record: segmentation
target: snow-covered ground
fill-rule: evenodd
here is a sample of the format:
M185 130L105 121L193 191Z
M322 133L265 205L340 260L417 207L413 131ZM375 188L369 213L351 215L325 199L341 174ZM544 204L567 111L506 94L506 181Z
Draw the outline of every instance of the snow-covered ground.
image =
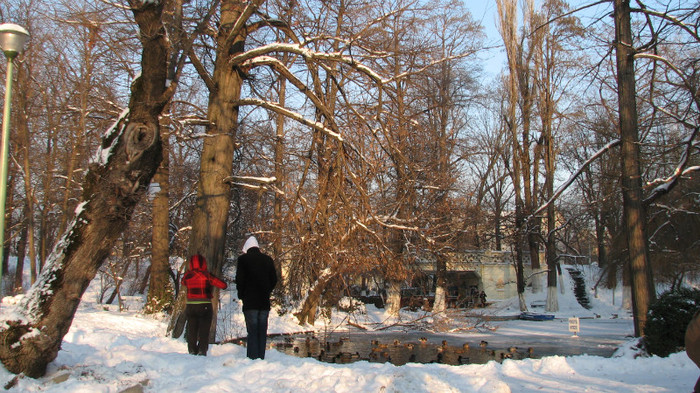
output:
M139 298L129 298L129 311L119 312L116 307L97 304L93 293L86 294L56 360L50 364L47 375L41 379L20 378L10 390L21 392L371 392L691 392L700 370L682 351L665 358L637 356L628 337L633 331L631 316L619 306L620 295L601 291L596 298L591 298L592 310L583 309L574 299L567 274L565 291L559 298L560 310L553 321L538 322L514 320L500 321L464 318L456 314L453 322L444 326L439 334L456 342L504 342L515 337L552 341L565 345L582 341L594 347L596 340L622 343L613 358L586 355L560 356L456 366L440 364L408 364L401 366L363 361L346 364L325 363L309 358L299 358L269 349L265 360L250 360L245 357L245 348L234 344L212 345L207 357L188 356L185 340L166 337L167 318L141 315ZM366 306L364 313L336 314L329 320L321 318L315 326L297 326L291 316L271 312L270 333L285 333L314 330L319 333L357 329L346 324L347 320L372 330L396 323L395 334L432 336L432 317L419 313L403 313L400 321L388 319L382 310ZM226 292L223 297L218 334L228 338L245 336L242 314L233 292ZM519 312L516 299L498 302L480 312L493 316L515 315ZM0 319L11 313L17 298L6 297L0 306ZM569 330L568 317L581 317L581 330L575 338ZM0 366L0 381L5 385L15 377ZM527 294L528 304L544 301L544 294Z

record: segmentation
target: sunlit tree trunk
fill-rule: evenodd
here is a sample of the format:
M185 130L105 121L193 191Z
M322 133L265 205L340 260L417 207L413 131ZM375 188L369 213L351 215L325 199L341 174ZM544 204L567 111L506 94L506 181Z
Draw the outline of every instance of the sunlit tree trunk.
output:
M210 272L221 277L225 253L227 227L231 197L231 187L224 180L232 175L234 147L238 126L239 102L244 71L229 65L229 58L243 52L246 36L246 29L241 25L239 31L233 32L232 29L246 7L247 1L237 0L222 0L220 8L219 29L216 36L217 49L213 77L200 72L207 83L209 90L206 136L203 140L197 196L192 222L188 255L201 254L206 258ZM184 291L180 291L169 329L175 337L180 337L184 326ZM214 314L211 332L216 332L218 309L218 295L219 291L216 287L212 301ZM216 336L212 333L211 340L215 340Z
M166 64L169 47L161 22L162 3L144 3L134 0L131 5L135 19L139 26L143 48L141 63L142 75L133 83L128 111L105 136L101 148L112 153L98 156L104 159L91 165L84 182L83 202L77 216L56 247L39 279L17 307L24 316L23 320L6 321L7 328L0 333L0 359L8 371L38 378L45 374L47 365L57 356L63 338L69 329L83 293L109 254L118 237L127 226L134 208L143 195L161 160L158 118L169 97L166 93Z
M170 279L170 186L170 116L164 116L161 129L163 152L163 159L153 179L153 184L157 191L153 196L152 219L153 223L151 241L151 265L147 272L149 285L147 297L146 312L157 313L163 311L171 311L174 303L174 289ZM182 29L182 6L183 0L171 0L167 5L171 8L165 10L164 22L173 48L169 56L168 69L168 80L176 80L177 65L180 52L175 47L182 48L184 41L184 35ZM164 111L170 111L170 105Z
M640 154L636 103L634 57L634 51L631 29L630 5L628 0L614 0L615 38L620 126L622 174L621 183L622 187L625 230L627 236L632 292L632 299L635 333L637 337L643 335L650 304L655 297L655 293L647 249L645 229L646 217L644 209L640 165Z
M515 225L513 237L513 242L515 250L515 257L516 283L519 300L519 307L522 312L527 310L524 295L525 283L522 251L525 225L525 208L522 193L521 181L522 171L522 155L518 132L516 115L517 115L518 83L517 47L518 43L516 10L517 12L517 3L513 0L498 0L499 25L500 33L506 47L509 73L507 80L508 101L505 116L510 135L512 160L511 176L515 197Z
M153 179L153 186L159 187L153 198L153 222L151 248L151 258L150 275L147 298L146 312L155 313L168 310L172 307L173 297L173 289L170 283L169 246L169 151L168 131L162 130L163 159Z
M274 198L274 223L273 258L275 262L278 276L278 283L277 288L280 289L284 287L282 272L282 265L283 243L282 244L284 226L283 221L283 208L284 196L277 191ZM277 182L279 188L285 184L285 167L284 163L285 149L285 117L278 113L276 127L276 136L274 145L275 175ZM286 79L280 78L278 91L279 99L278 99L280 106L284 107L286 103Z

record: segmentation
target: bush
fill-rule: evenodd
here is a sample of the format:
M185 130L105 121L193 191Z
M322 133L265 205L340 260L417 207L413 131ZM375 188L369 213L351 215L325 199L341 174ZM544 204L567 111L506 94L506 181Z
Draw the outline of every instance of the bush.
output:
M644 343L649 354L665 357L672 353L683 350L685 331L694 314L700 306L700 290L681 288L674 291L665 292L654 302L650 306L644 331Z

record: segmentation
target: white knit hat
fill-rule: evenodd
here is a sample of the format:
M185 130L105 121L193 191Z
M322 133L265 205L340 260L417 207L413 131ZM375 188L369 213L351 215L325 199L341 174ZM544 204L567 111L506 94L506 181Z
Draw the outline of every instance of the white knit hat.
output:
M249 249L255 247L255 248L259 248L259 246L258 242L254 236L250 236L246 241L242 249L242 250L245 254L248 250Z

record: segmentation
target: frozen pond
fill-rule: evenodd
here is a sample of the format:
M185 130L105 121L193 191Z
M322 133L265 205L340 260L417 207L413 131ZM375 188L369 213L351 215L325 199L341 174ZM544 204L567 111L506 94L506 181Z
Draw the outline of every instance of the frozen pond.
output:
M390 362L399 366L408 362L457 364L485 363L492 360L501 361L507 358L520 359L530 357L588 355L610 357L621 344L631 339L633 328L632 319L607 319L595 318L579 320L580 331L575 335L569 331L569 319L565 318L548 321L531 321L515 320L491 321L488 329L475 329L450 333L410 330L365 331L358 329L332 332L327 335L302 335L279 337L272 340L276 349L288 354L303 357L313 357L325 362L346 363L362 360L373 362Z

